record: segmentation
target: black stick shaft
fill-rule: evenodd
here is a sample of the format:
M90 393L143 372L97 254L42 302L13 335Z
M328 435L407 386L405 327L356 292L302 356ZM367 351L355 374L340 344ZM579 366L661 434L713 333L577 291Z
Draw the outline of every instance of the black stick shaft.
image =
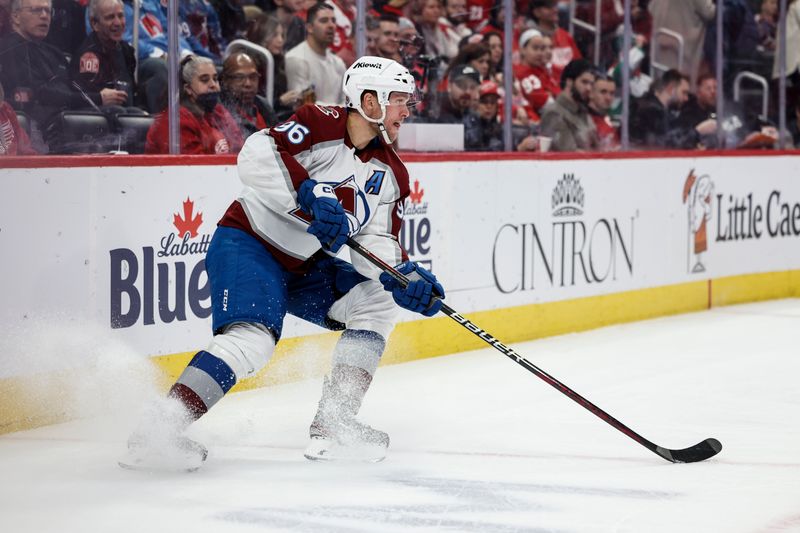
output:
M574 401L632 439L661 457L673 462L692 462L705 459L702 452L692 454L687 452L703 444L684 450L670 450L660 447L637 433L615 418L546 372L527 360L484 330L443 303L441 311L472 333ZM348 238L347 244L353 250L378 268L387 273L404 285L409 282L408 278L358 243L353 238ZM707 453L714 455L722 448L716 440L712 439L716 445L712 444ZM713 449L718 445L720 449Z

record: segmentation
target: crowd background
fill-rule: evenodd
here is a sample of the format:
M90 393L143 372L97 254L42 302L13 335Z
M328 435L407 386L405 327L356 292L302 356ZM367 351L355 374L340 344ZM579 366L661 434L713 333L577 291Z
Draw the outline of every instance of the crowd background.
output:
M392 58L406 65L418 80L419 97L409 122L463 124L465 151L598 151L674 149L800 148L800 0L326 0L106 0L0 0L0 154L171 153L206 154L236 153L250 133L285 122L299 105L343 105L341 81L345 69L362 53Z

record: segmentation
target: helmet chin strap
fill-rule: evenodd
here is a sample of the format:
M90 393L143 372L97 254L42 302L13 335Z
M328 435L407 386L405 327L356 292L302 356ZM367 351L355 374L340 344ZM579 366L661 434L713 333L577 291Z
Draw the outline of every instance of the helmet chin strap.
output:
M381 103L381 117L377 119L372 118L367 115L359 107L359 111L363 118L370 122L377 124L382 136L386 144L392 144L393 141L389 138L388 132L387 132L383 123L385 119L386 115L386 106Z
M388 134L383 123L379 123L379 129L385 142L385 143L390 145L392 144L392 140L390 139Z

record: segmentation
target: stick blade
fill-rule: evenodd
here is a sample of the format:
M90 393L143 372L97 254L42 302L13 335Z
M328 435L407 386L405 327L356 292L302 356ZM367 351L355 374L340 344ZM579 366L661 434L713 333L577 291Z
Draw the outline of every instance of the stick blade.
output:
M672 450L657 446L655 451L658 455L671 462L676 463L692 463L702 461L714 456L722 450L722 445L717 439L709 438L693 446L684 449Z

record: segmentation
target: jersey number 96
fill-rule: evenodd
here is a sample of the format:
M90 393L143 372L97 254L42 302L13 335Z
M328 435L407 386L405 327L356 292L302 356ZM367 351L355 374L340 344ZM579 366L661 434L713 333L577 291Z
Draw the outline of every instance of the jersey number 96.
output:
M281 133L285 133L289 141L294 144L299 144L303 141L305 137L310 131L307 127L294 121L288 121L275 127L274 130Z

